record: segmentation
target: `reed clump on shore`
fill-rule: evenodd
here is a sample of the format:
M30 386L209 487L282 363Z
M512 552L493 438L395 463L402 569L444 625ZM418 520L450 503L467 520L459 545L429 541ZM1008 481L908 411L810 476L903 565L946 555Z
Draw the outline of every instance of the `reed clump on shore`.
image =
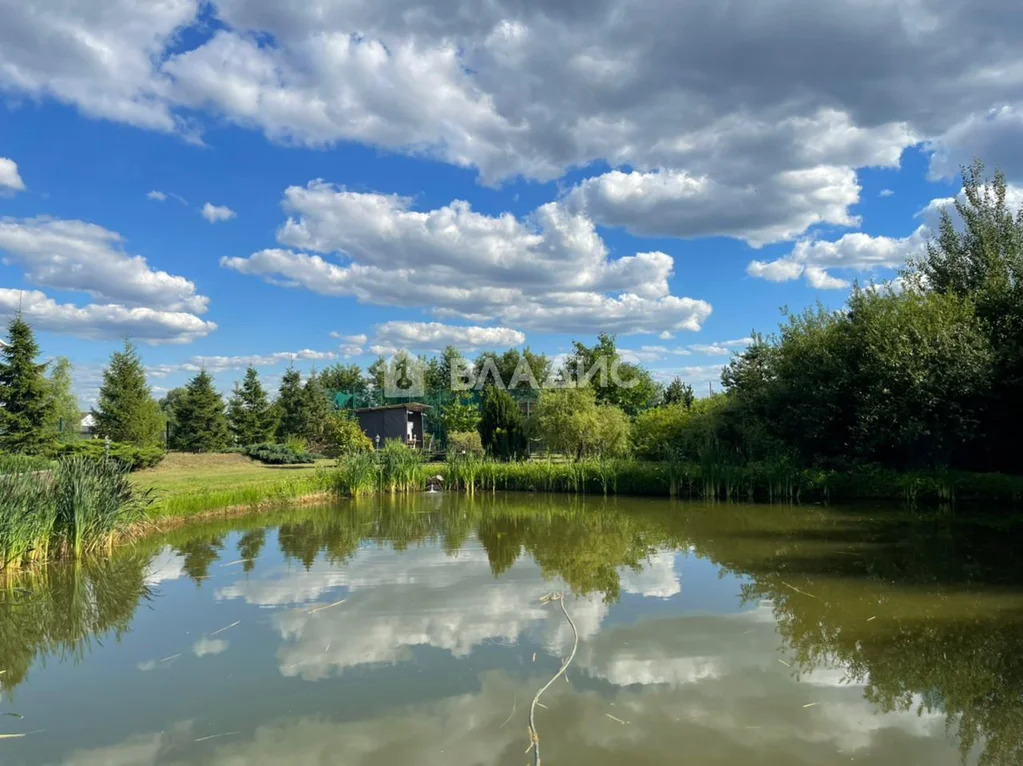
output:
M97 460L82 456L71 456L57 459L48 471L21 470L0 474L0 569L16 568L34 561L81 556L111 547L114 542L144 521L151 501L150 492L135 488L122 464L111 460Z
M653 461L611 459L499 461L471 454L454 455L445 463L425 463L411 450L398 444L375 453L361 453L340 458L335 468L327 470L326 487L344 496L360 496L377 492L399 493L425 490L429 477L441 475L444 489L471 494L487 491L511 491L600 495L629 495L717 501L818 503L868 501L896 502L901 504L950 506L961 504L995 503L1012 507L1023 505L1023 477L950 471L899 472L875 467L859 467L848 471L800 469L783 460L751 463L740 466L708 459L698 462L676 459Z

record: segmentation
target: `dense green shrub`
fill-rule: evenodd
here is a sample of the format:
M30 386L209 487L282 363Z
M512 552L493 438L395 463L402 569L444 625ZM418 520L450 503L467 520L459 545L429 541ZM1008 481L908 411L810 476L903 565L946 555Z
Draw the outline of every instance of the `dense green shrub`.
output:
M532 428L550 451L566 454L578 460L589 457L615 458L627 455L631 448L631 424L622 409L614 405L598 404L595 391L587 386L561 389L548 389L541 392Z
M354 453L371 451L373 447L372 442L352 415L346 412L333 412L326 418L323 430L324 438L324 448L328 456L333 457Z
M161 447L141 447L130 444L113 442L107 443L103 440L92 439L76 441L57 446L54 451L54 457L82 456L98 460L108 458L117 462L130 472L153 467L162 461L166 453Z
M449 432L447 439L447 449L449 454L454 455L472 455L481 456L485 453L479 431L468 431L466 432Z
M52 460L44 456L32 456L20 454L0 453L0 474L17 473L21 472L46 470L52 467Z
M314 456L303 449L291 444L280 444L264 443L245 447L243 453L250 458L269 465L288 465L311 464L315 462Z
M651 409L640 414L636 419L633 431L634 450L637 457L649 460L659 460L672 453L678 451L685 441L692 416L690 409L681 404L673 404Z

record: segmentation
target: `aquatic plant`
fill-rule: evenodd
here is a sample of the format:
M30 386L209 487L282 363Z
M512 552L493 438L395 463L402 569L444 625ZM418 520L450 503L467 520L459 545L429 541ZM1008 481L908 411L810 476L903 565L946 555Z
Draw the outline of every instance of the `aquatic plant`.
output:
M391 493L417 491L423 489L426 476L422 469L424 459L421 451L410 447L399 440L389 440L376 454L379 465L379 475L380 489Z
M341 456L337 461L335 468L326 472L329 487L339 494L352 497L358 497L376 491L378 484L378 466L374 454L366 452L357 452Z
M95 460L81 456L59 458L50 472L21 471L0 476L0 569L19 566L30 561L63 556L79 556L110 545L115 538L126 533L144 519L152 498L150 491L139 491L130 481L122 464L112 460Z
M375 452L357 452L341 456L336 462L335 467L323 472L325 487L345 496L356 497L374 492L405 493L424 489L427 476L423 453L395 439L386 443L383 448Z

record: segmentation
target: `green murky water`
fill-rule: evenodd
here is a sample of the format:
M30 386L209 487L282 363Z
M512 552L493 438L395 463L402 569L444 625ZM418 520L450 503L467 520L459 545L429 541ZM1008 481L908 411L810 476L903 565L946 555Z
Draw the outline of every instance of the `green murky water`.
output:
M880 512L514 496L470 498L426 494L193 526L119 553L108 563L37 570L0 589L0 735L0 758L1 764L373 764L383 766L530 763L527 715L530 700L570 651L573 634L558 605L539 602L544 593L561 589L580 636L579 650L566 675L544 695L537 717L544 764L895 764L1023 763L1023 565L1015 526L914 520Z

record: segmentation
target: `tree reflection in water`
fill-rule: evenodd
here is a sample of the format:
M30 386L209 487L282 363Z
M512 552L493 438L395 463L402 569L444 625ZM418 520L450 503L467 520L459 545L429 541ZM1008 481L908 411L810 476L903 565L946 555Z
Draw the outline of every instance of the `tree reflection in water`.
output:
M0 583L0 689L9 691L25 680L31 666L49 655L79 661L96 641L128 631L138 605L152 596L147 580L151 558L165 546L180 554L183 571L202 589L213 564L235 550L245 573L253 571L273 528L282 557L307 569L321 559L333 567L347 567L360 547L375 546L400 551L420 545L438 545L451 556L476 543L484 549L496 578L525 556L534 560L546 577L562 579L575 594L597 594L610 604L620 599L622 570L640 571L653 551L685 548L744 578L743 597L750 603L770 601L787 658L797 674L840 665L849 679L865 685L865 696L882 712L918 707L945 712L964 755L977 748L984 764L1023 764L1023 560L1014 555L1017 526L917 519L894 513L865 514L813 508L681 505L663 501L499 496L374 498L330 508L300 509L186 527L120 551L109 560L29 569Z

